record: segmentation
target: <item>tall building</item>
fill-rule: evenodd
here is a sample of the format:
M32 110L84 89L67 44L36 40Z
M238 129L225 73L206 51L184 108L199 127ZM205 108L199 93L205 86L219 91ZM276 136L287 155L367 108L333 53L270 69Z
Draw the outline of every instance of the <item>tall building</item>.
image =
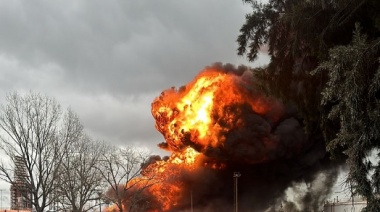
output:
M32 206L31 202L32 196L27 183L28 176L25 165L22 158L20 156L16 156L14 162L14 183L10 185L12 186L10 187L11 195L11 209L14 210L31 210Z

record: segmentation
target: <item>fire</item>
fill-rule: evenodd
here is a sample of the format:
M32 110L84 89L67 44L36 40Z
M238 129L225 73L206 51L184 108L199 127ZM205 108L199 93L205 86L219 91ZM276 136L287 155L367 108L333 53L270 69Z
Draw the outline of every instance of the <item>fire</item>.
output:
M160 210L148 208L147 211L167 211L174 206L177 205L181 197L181 192L183 188L182 184L183 183L172 177L180 175L183 170L186 170L190 172L196 168L197 161L200 154L192 148L188 147L182 152L174 153L165 161L161 160L151 164L142 172L142 176L131 180L125 185L130 194L126 195L126 199L123 203L124 209L128 208L128 205L133 204L128 199L133 197L133 193L142 191L148 195L153 195L155 208L159 208ZM112 205L106 209L107 212L118 211L117 207L116 205Z
M173 206L177 205L180 198L181 198L182 184L183 183L172 177L177 176L181 174L180 172L185 171L190 172L195 169L196 165L197 158L200 154L190 147L187 147L183 152L177 153L173 153L167 161L159 161L154 164L150 164L150 168L158 168L157 170L150 173L159 175L154 178L159 182L154 184L150 187L148 189L151 194L153 194L160 206L161 210L166 211L170 209Z
M247 86L252 86L233 74L210 68L203 71L191 82L185 87L176 90L172 88L163 92L152 104L152 113L156 120L156 128L164 135L166 142L161 146L172 151L180 151L184 148L190 145L202 153L209 147L219 147L224 145L225 140L225 136L232 128L238 128L241 121L239 116L242 112L240 106L245 105L256 114L265 114L272 109L265 98L255 98L254 95ZM278 114L273 114L271 118L276 122Z
M195 163L196 159L199 154L199 153L192 148L191 147L187 147L184 152L180 154L178 154L174 153L171 157L170 156L169 163L176 164L185 164L191 167Z
M173 88L163 91L160 96L156 98L152 104L152 114L156 121L156 128L164 137L166 142L159 144L160 147L172 152L171 156L165 160L154 161L142 170L142 177L135 179L142 182L146 179L154 179L152 184L147 187L144 192L151 202L151 207L145 211L171 211L183 208L186 201L186 192L194 182L194 176L200 173L217 173L227 168L227 161L242 161L249 164L254 164L269 160L277 144L276 137L271 134L271 123L275 123L281 115L281 105L257 93L250 80L252 76L249 71L240 75L226 71L217 66L204 69L193 81L187 85L178 89ZM243 133L249 134L249 137L241 137ZM143 187L143 183L136 183L138 187ZM256 125L258 130L252 130L251 127Z
M179 132L175 130L176 123L180 123L183 125L178 128L182 134L188 132L192 129L197 130L199 138L204 138L211 122L211 118L210 116L213 105L214 94L216 89L215 84L221 81L223 77L220 75L215 76L203 76L196 81L189 92L176 104L176 107L183 116L177 118L172 121L169 125L169 130L173 137Z
M213 136L208 132L212 123L212 119L211 115L214 104L214 99L220 83L226 80L226 75L223 75L216 72L209 72L201 76L190 85L186 90L187 92L177 97L170 98L170 96L173 92L174 95L178 94L172 90L167 90L164 96L169 95L164 104L161 104L160 99L156 100L152 107L153 116L158 120L162 120L161 122L157 122L156 127L161 133L163 133L167 141L173 146L179 147L178 150L183 148L182 140L186 135L190 135L190 139L201 143L205 137ZM216 139L210 142L215 144Z

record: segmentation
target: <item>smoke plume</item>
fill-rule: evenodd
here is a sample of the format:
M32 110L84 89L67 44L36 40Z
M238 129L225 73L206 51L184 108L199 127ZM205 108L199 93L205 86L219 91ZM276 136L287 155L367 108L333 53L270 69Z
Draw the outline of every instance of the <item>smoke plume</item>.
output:
M235 67L229 64L223 65L218 63L204 69L195 79L179 89L173 88L164 91L152 104L152 113L156 121L156 127L163 135L166 141L158 145L173 154L164 160L155 157L145 166L153 170L162 170L163 183L147 192L150 199L159 199L165 196L165 200L159 201L149 209L153 211L185 211L190 209L192 203L194 211L232 211L234 204L233 198L234 192L233 172L240 172L241 176L238 180L239 211L276 211L282 208L289 211L318 211L336 178L337 172L335 168L338 164L333 164L326 152L324 140L320 133L305 134L303 124L294 107L282 103L276 99L265 95L257 87L253 72L248 68L243 66ZM191 161L187 161L191 154L188 149L195 150L196 154ZM156 168L161 160L162 164L160 169ZM288 198L294 193L298 198ZM298 187L303 187L302 192Z

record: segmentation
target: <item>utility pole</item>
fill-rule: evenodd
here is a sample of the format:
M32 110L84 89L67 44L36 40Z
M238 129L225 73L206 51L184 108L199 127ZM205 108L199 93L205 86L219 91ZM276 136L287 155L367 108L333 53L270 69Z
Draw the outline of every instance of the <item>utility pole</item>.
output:
M234 180L234 212L238 212L238 179L241 175L241 173L239 172L234 172L233 176Z
M97 196L99 203L99 212L103 211L101 210L102 208L102 191L100 189L95 192L97 192Z
M193 193L191 189L191 212L193 212Z
M3 200L2 193L4 189L0 189L0 210L2 210L3 209L2 204Z

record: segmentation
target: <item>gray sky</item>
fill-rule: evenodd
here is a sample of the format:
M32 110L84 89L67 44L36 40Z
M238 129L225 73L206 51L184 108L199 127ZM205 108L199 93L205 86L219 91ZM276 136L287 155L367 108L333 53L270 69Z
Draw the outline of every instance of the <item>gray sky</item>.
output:
M170 0L108 1L98 0L86 1L66 0L50 1L46 0L37 2L23 1L0 1L0 73L1 99L3 103L5 93L13 91L24 92L29 91L40 92L56 98L63 107L71 107L80 117L87 131L96 138L119 144L127 144L139 143L154 146L163 139L154 129L154 121L150 112L150 104L161 91L172 86L178 87L187 83L204 67L218 61L225 63L255 65L236 55L236 40L240 27L244 22L244 16L251 9L240 1L233 0L223 1L212 0L208 1L200 0L186 1ZM266 64L264 59L257 64Z
M154 128L154 121L150 111L150 104L163 90L172 86L178 87L187 83L204 67L215 62L231 63L237 65L244 64L254 67L268 63L268 58L264 56L254 63L248 63L245 59L236 55L237 44L235 41L239 33L239 29L244 22L245 14L250 11L250 7L239 0L194 0L190 1L170 0L132 0L128 1L104 0L81 1L75 0L52 0L29 1L14 0L10 1L0 0L0 104L4 103L6 93L14 91L21 93L31 91L46 94L57 99L64 108L71 107L79 116L86 130L93 138L102 140L119 145L125 144L146 146L154 153L163 153L155 146L164 139ZM6 189L3 193L3 206L9 205L8 186L0 181L0 189Z

